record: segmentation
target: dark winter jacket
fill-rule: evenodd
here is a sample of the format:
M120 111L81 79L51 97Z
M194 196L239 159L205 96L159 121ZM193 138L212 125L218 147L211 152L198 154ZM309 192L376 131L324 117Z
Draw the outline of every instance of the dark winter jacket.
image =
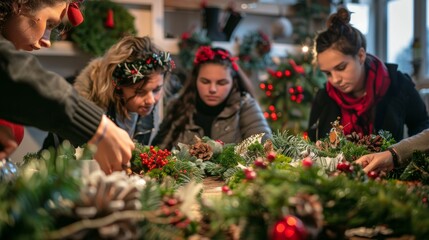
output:
M397 70L397 64L386 64L391 82L387 93L376 106L375 111L374 130L373 134L377 134L381 130L389 131L397 142L404 138L404 126L408 127L408 135L412 136L428 128L429 126L429 119L424 102L423 102L410 77ZM331 123L335 121L337 117L341 117L341 110L334 100L329 97L325 88L318 91L312 105L309 122L308 136L313 141L318 139L325 138L332 128Z
M65 79L58 75L43 68L35 56L27 52L17 51L12 43L0 36L0 118L24 125L33 126L46 131L56 132L61 136L68 139L75 144L80 145L90 140L95 133L101 120L104 111L91 102L80 96L76 91Z
M261 133L265 133L263 138L266 139L271 137L271 130L256 100L247 93L242 94L239 92L234 92L229 98L225 107L221 112L214 120L212 124L210 138L223 141L225 143L238 143L247 138L255 134ZM195 112L194 112L188 124L186 124L185 131L181 133L179 137L171 146L176 146L178 143L191 144L195 142L195 136L202 137L205 135L202 127L195 124L194 119ZM159 134L155 137L154 142L162 148L165 148L172 140L172 134L174 127L178 123L174 122L169 126L167 126L163 123L161 124Z

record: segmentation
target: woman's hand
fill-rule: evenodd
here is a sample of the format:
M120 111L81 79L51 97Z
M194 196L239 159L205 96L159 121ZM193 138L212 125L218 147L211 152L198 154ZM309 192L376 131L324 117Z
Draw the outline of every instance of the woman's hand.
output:
M123 170L124 166L128 166L132 155L132 151L135 147L135 145L129 136L127 132L122 129L118 127L109 119L104 115L103 118L97 130L97 133L93 137L88 143L93 144L97 146L97 150L94 156L103 171L107 174L109 174L114 171L119 171Z
M356 160L355 163L360 164L363 168L363 170L367 173L371 171L374 171L378 173L391 171L394 167L393 158L392 154L388 151L384 151L382 152L365 155Z

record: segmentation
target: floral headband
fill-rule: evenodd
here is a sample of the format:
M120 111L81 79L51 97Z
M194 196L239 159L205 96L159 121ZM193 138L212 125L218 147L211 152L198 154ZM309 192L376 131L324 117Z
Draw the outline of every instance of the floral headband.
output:
M129 62L119 63L116 67L112 74L113 78L114 85L117 86L132 84L138 83L140 81L146 76L150 75L155 71L159 69L163 69L165 71L171 71L171 69L175 68L175 64L171 57L169 52L161 52L158 54L154 53L148 57L144 59L140 59L133 62Z
M207 61L213 60L216 58L215 57L230 61L233 69L238 72L238 66L236 62L238 58L234 57L232 57L228 51L220 49L213 49L209 46L201 46L197 51L194 60L194 65L197 65Z

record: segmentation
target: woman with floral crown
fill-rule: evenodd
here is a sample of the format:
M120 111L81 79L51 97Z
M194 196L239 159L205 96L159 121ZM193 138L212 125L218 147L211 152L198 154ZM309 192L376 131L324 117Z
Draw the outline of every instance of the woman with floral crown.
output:
M192 73L178 97L167 106L166 114L160 126L160 130L152 143L163 148L171 149L179 143L192 144L196 136L200 138L204 136L227 143L238 143L254 134L265 133L264 139L271 137L271 131L256 100L250 94L252 89L248 80L239 68L234 57L225 49L201 46L196 53Z
M0 118L19 124L34 126L43 130L52 131L69 140L74 144L79 145L86 143L98 146L94 156L103 171L107 173L118 170L122 170L124 165L128 164L135 146L125 131L121 129L105 116L102 109L86 99L80 96L66 80L60 76L44 69L35 56L26 52L40 49L51 45L50 40L51 31L61 23L65 15L72 25L77 25L84 20L79 10L80 1L62 0L1 0L0 5L0 63L1 80L0 85ZM11 131L4 127L0 127L0 158L6 157L12 153L17 146Z
M150 141L153 137L158 127L159 119L159 114L157 104L162 97L163 93L163 86L168 75L174 64L168 52L163 52L153 43L149 37L144 37L126 36L117 43L112 46L103 56L93 59L79 74L75 79L74 86L79 93L84 97L94 102L103 109L109 118L128 133L131 138L144 145L149 145ZM62 141L55 136L48 136L43 147L46 148L49 146L57 144Z

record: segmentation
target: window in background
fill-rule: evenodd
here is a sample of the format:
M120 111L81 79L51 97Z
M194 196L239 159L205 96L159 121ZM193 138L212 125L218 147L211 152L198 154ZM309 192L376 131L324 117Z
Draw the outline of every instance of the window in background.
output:
M358 29L360 31L364 34L367 41L367 52L371 53L375 52L373 50L373 44L371 44L373 40L371 33L369 30L370 14L370 3L366 0L362 1L358 2L360 3L347 3L346 7L351 13L352 11L351 18L351 22L350 20L351 25Z
M412 74L413 70L412 65L412 44L414 39L413 26L413 10L414 6L413 1L407 0L389 0L387 8L387 62L398 63L400 70L406 73Z

